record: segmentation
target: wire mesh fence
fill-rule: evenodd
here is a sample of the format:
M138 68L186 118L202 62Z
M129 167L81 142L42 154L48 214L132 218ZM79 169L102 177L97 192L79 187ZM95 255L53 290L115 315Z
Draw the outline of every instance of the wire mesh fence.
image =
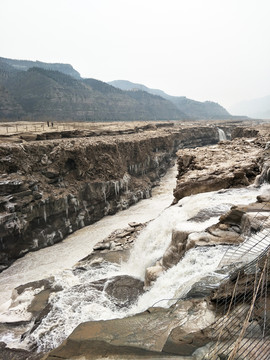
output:
M231 275L225 279L213 296L212 299L215 304L218 319L212 327L210 337L211 341L207 346L207 353L202 360L270 360L270 354L270 245L270 223L267 211L269 203L262 206L262 211L258 212L249 220L251 232L246 238L243 244L227 251L220 263L220 267L234 264L235 270L231 272Z
M80 122L74 123L62 122L64 123L58 122L43 122L39 123L21 123L11 124L13 123L6 124L2 124L0 128L0 134L4 135L9 134L17 134L27 132L37 132L58 131L62 131L78 129L86 129L90 126L89 125L88 123Z

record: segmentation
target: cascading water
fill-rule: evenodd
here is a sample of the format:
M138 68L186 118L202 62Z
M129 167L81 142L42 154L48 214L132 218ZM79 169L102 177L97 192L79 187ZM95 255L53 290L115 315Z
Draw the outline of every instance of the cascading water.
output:
M225 132L221 129L220 128L216 128L218 129L219 139L220 141L225 140L227 140Z
M233 205L250 203L255 201L257 196L264 191L265 185L258 188L253 187L198 194L184 198L177 204L162 210L172 202L172 190L174 186L175 170L171 171L163 185L155 189L156 194L153 198L142 201L131 208L112 216L107 217L96 223L77 232L64 241L51 247L29 254L15 262L12 266L0 275L0 283L2 287L0 305L0 311L2 306L2 319L21 316L21 320L27 318L27 305L31 301L32 293L25 293L25 303L8 311L4 303L10 296L11 289L23 283L40 279L40 277L55 275L55 283L61 285L62 291L52 294L50 298L51 310L32 334L16 346L21 347L36 344L40 351L52 348L60 344L73 330L79 323L90 320L104 320L128 316L145 310L155 303L159 306L167 307L176 300L171 299L182 297L189 291L193 284L203 277L214 272L228 247L227 246L205 247L190 250L178 264L161 275L150 289L140 296L137 303L127 308L119 308L105 292L98 292L89 286L91 282L101 279L109 279L117 275L129 275L137 278L144 279L145 270L161 258L169 244L171 239L172 230L202 231L207 227L217 222L221 211L226 212ZM132 250L128 261L119 265L106 262L102 262L99 267L86 266L85 271L79 272L62 269L69 268L77 261L90 253L94 244L110 234L116 228L121 228L131 221L145 222L155 217L140 234ZM203 209L208 209L211 216L207 221L199 223L187 221ZM10 337L12 347L17 345L18 339L11 334L4 334L0 339L4 341ZM222 276L215 274L218 278Z
M77 262L89 254L97 242L101 241L117 228L121 228L126 227L129 222L146 222L158 216L163 209L171 204L173 200L172 190L175 186L176 170L176 166L170 169L162 179L160 186L154 188L152 192L153 197L148 199L144 199L131 207L112 216L106 216L98 222L77 231L63 241L52 246L29 253L15 262L7 269L0 274L0 313L6 309L9 305L9 301L13 289L22 284L39 280L45 277L53 276L65 269L70 268ZM127 184L124 177L123 187Z
M225 213L233 205L250 203L255 201L257 196L263 192L264 186L260 188L234 189L199 194L184 198L177 204L166 209L142 231L133 248L128 261L120 265L104 262L98 267L86 266L85 271L79 272L67 270L55 276L55 282L63 287L63 291L50 295L51 310L38 327L19 347L36 344L40 351L47 350L60 344L73 330L79 323L91 320L102 320L125 317L145 310L155 304L159 306L168 307L178 298L182 297L189 291L193 284L205 276L214 273L228 246L205 247L192 249L186 253L185 257L175 266L162 274L150 289L140 296L137 303L127 308L118 308L114 302L104 291L101 293L90 287L91 282L101 279L108 279L117 275L129 275L143 279L146 268L154 263L163 255L171 240L171 233L173 229L193 231L201 231L218 221L218 215L222 209ZM204 222L198 223L187 221L203 209L210 209L211 218ZM214 274L221 279L222 275Z

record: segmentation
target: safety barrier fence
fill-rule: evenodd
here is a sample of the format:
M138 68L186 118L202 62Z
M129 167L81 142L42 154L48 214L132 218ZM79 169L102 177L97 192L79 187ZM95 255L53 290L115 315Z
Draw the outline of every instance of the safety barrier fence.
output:
M209 339L207 354L202 358L205 360L270 360L270 354L270 238L269 203L265 203L262 207L261 211L256 213L254 217L249 219L251 232L247 237L244 243L228 250L221 261L220 268L227 266L233 266L235 270L231 271L231 275L227 277L216 291L212 299L216 307L216 312L218 319L212 327L208 335Z

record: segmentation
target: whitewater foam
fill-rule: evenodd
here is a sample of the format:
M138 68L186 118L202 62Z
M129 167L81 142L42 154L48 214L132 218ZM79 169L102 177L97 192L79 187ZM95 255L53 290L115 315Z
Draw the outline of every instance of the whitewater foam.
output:
M7 282L18 285L23 282L37 280L36 276L46 276L54 274L56 285L61 285L64 290L50 295L51 310L31 336L26 338L23 345L37 345L40 351L47 350L59 345L74 329L81 322L93 320L102 320L125 317L144 310L156 303L160 306L167 307L177 300L170 299L182 298L189 291L193 284L205 276L214 273L227 247L221 246L193 249L186 253L185 257L175 266L162 274L148 291L139 298L137 303L129 308L118 308L105 292L98 291L89 285L94 281L119 275L130 275L144 280L145 269L153 264L162 257L170 242L173 229L191 231L202 231L219 220L215 214L215 208L218 214L222 208L225 212L231 205L246 204L256 201L256 197L269 187L265 185L260 188L251 187L247 188L225 190L200 194L184 198L177 204L162 211L156 219L150 222L138 237L132 250L128 261L120 265L103 262L94 267L85 265L85 271L68 270L58 271L68 265L71 267L72 257L66 262L66 254L75 251L77 261L89 253L95 243L101 240L117 227L121 227L131 221L137 221L142 218L146 221L158 215L162 209L155 209L154 199L146 200L126 211L105 219L72 235L72 241L56 245L50 248L41 250L36 260L32 261L37 254L29 254L26 263L20 260L0 276L0 283ZM187 221L200 211L207 208L211 208L211 218L203 222ZM170 186L166 191L160 193L159 203L164 207L169 205L168 199L172 199L166 192L172 191ZM45 271L40 269L38 262L46 256L47 264L43 264Z

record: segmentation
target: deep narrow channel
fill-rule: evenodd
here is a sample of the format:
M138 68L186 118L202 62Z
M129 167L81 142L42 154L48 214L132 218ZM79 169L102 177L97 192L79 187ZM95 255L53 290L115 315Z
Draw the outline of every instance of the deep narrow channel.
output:
M0 275L2 306L2 311L7 307L12 289L21 284L54 275L55 281L63 287L63 291L52 295L50 300L52 309L39 326L20 346L25 347L34 344L43 352L59 345L73 330L81 322L92 320L104 320L128 316L145 310L156 303L160 306L167 307L179 298L185 295L196 281L205 276L214 273L228 246L207 247L190 250L178 264L160 276L151 288L139 298L137 303L128 308L119 308L104 294L98 293L88 285L93 281L105 278L109 279L116 275L130 275L137 278L143 279L146 268L151 265L162 256L170 242L173 229L192 231L202 231L207 227L217 222L221 210L225 212L233 205L250 203L256 201L256 197L264 191L270 185L264 185L259 188L254 187L224 190L199 194L183 198L178 204L169 207L172 201L172 191L175 184L176 169L171 169L163 179L160 186L154 189L152 198L144 200L128 209L113 216L109 216L90 226L78 231L61 243L29 254L18 260L8 269ZM120 265L105 263L97 269L90 266L82 273L74 273L70 268L79 260L91 252L93 245L107 236L115 229L125 227L130 221L143 222L153 219L138 237L127 262ZM197 223L188 220L194 216L202 209L211 209L212 217L205 222ZM25 308L14 309L15 317L20 315L24 316ZM12 312L2 312L2 319L6 316L12 316ZM14 338L11 342L18 346L18 339Z
M139 222L144 223L158 216L162 210L171 204L173 199L173 191L176 181L176 166L170 169L161 180L160 185L152 189L152 197L147 199L142 200L128 209L122 211L111 216L107 216L95 223L73 233L62 242L46 248L33 252L27 254L13 263L8 269L0 273L0 312L7 308L12 290L19 285L38 280L54 275L63 270L70 268L78 261L89 254L92 250L94 245L109 235L112 231L126 227L129 222Z
M35 330L27 341L38 346L40 351L48 350L59 345L74 329L78 325L83 322L93 320L105 320L124 317L141 312L154 305L168 307L186 294L195 282L208 275L213 275L221 279L225 276L215 273L219 263L229 246L212 246L190 249L178 264L161 275L149 290L140 296L137 303L127 308L119 308L105 292L101 294L89 286L92 281L103 279L109 279L117 275L129 275L144 280L145 269L150 266L163 255L170 242L173 229L191 231L202 231L207 227L218 222L219 215L215 215L215 209L218 214L222 211L226 212L232 205L247 204L256 201L256 197L263 192L269 185L265 185L260 188L253 187L238 189L231 189L199 194L184 198L179 203L164 210L143 230L137 239L128 260L120 265L105 262L97 271L95 267L90 266L83 272L75 273L70 270L58 275L55 282L64 287L64 291L58 293L51 298L52 309L39 327ZM213 215L209 220L200 223L187 221L203 209L211 209Z

